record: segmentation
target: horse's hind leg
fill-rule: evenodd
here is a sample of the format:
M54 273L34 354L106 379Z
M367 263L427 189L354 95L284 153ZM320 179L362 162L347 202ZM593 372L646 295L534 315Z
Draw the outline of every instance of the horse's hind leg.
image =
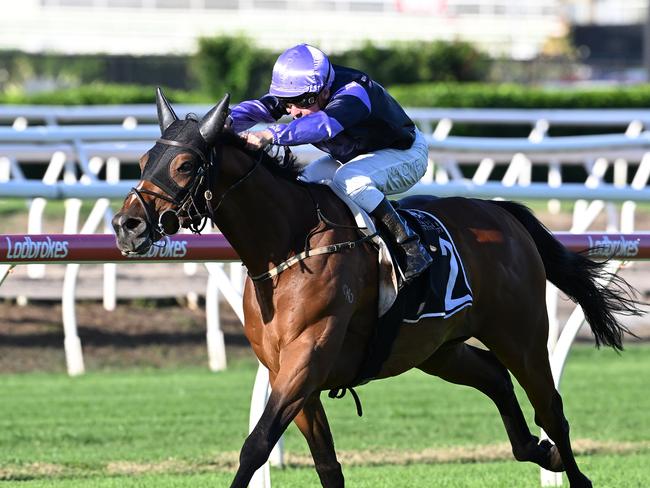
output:
M519 461L531 461L545 468L551 468L552 446L547 440L539 444L539 439L531 434L515 395L513 385L507 370L490 351L486 351L463 343L456 343L443 346L422 364L417 367L425 372L439 377L452 383L469 386L479 390L490 398L498 408L511 444L514 457Z
M511 371L525 391L535 410L535 422L543 428L555 445L565 469L567 476L572 487L592 487L591 482L578 468L570 443L569 432L569 425L564 415L561 396L555 388L548 357L545 341L528 341L522 340L515 345L507 348L503 342L497 341L493 344L484 338L483 342L491 348L503 364ZM559 461L555 453L551 451L553 464L549 469L557 471Z
M326 488L342 488L344 484L344 479L340 463L337 460L332 436L324 409L319 397L319 393L314 393L307 401L294 421L303 434L309 446L322 486Z

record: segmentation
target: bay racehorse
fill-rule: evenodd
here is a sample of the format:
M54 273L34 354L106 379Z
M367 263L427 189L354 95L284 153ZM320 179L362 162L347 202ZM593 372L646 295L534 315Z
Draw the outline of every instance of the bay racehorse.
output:
M322 391L353 387L378 320L378 266L375 249L368 241L348 246L360 238L348 208L326 186L297 182L297 171L262 151L248 151L242 139L227 127L228 95L201 119L192 115L180 120L159 89L156 104L162 135L140 161L142 177L112 221L122 253L144 253L164 235L174 233L181 225L199 232L201 222L211 218L238 253L249 273L244 292L245 333L258 359L269 369L272 393L260 419L242 447L233 487L245 487L290 423L294 420L307 442L323 487L344 487L344 479L320 396ZM474 294L474 304L447 319L425 319L416 326L401 326L377 378L393 377L414 368L454 383L475 387L493 400L500 414L517 460L533 462L551 471L565 471L572 487L592 486L588 478L580 471L573 454L560 395L554 387L547 351L548 321L545 303L545 285L547 279L583 307L597 343L621 349L625 328L616 321L614 313L637 313L636 303L624 288L605 289L595 280L604 273L603 265L564 248L528 209L516 203L457 198L412 197L402 201L402 206L421 209L439 217L454 238ZM520 382L534 408L536 421L553 441L541 441L530 432L516 398L509 372ZM281 264L309 249L325 248L335 252L314 253L290 266ZM467 345L466 338L478 338L488 350Z

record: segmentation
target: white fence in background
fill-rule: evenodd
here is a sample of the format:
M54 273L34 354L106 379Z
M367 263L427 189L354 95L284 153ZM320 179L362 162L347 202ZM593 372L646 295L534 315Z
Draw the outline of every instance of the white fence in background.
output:
M649 200L647 186L650 175L650 132L642 131L650 122L650 110L528 110L476 109L410 109L409 113L425 133L429 144L430 168L421 182L409 192L489 198L534 199L549 200L549 209L558 210L558 199L574 200L572 232L588 231L598 216L606 214L606 231L631 232L635 230L636 202ZM0 106L0 135L0 198L17 197L29 199L29 214L26 232L34 235L43 231L43 213L48 200L61 199L65 201L65 215L62 233L110 231L111 212L108 199L121 199L136 182L120 179L124 165L134 165L159 135L155 107L149 104L124 106L56 107ZM480 138L449 136L454 123L531 126L528 138ZM547 138L548 129L553 126L618 127L622 131L617 134ZM114 286L115 264L107 264L105 271L106 291L103 305L111 310L115 303ZM585 180L580 183L563 183L563 167L582 167ZM294 148L300 162L309 162L321 152L307 146ZM211 107L202 105L178 105L176 113L204 113ZM95 201L87 223L79 223L82 200ZM45 168L41 180L28 179L24 175L32 164ZM537 167L547 171L546 183L532 182L532 173ZM44 265L30 265L28 271L30 277L44 276ZM607 172L613 173L613 183L605 183ZM619 210L613 202L623 202ZM196 267L186 266L186 271L190 272Z
M545 134L550 127L568 126L585 128L608 127L620 127L622 132L629 131L634 132L650 125L650 112L645 109L550 109L430 108L406 108L408 114L423 131L432 133L436 128L440 136L456 123L475 125L516 125L529 126L534 129L533 136ZM0 125L8 125L18 129L36 125L56 126L61 125L120 124L127 128L132 128L138 125L157 123L156 107L152 104L134 104L130 105L64 106L42 106L8 105L0 106ZM199 104L174 104L176 114L183 115L188 113L205 114L212 106Z
M650 133L642 130L650 121L650 112L638 110L575 110L410 109L409 113L427 135L431 167L421 182L409 192L489 198L534 199L549 200L549 209L558 210L558 199L575 200L571 232L587 231L598 216L605 213L608 232L634 232L636 202L649 200L647 185L650 175ZM43 231L43 212L49 199L65 200L65 215L62 232L111 232L109 199L121 199L136 182L120 179L124 165L134 165L159 135L155 108L152 104L126 106L74 107L0 106L0 128L0 198L21 197L29 200L29 214L26 232L34 235ZM480 138L448 136L455 122L466 124L526 124L532 128L528 138ZM589 127L620 127L620 134L546 138L549 127L559 125ZM109 310L115 307L115 264L106 264L104 306ZM585 174L583 183L563 183L562 168L580 166ZM318 156L320 151L304 145L294 149L300 161L305 163ZM85 225L79 222L82 199L96 202ZM28 167L37 164L45 168L41 181L24 177ZM205 113L210 106L178 105L177 113ZM534 167L547 169L547 183L531 182ZM44 276L44 266L36 264L28 267L29 277ZM604 177L613 167L613 183L604 183ZM185 266L190 274L197 267ZM613 202L623 202L619 210Z
M649 111L556 111L419 109L410 111L422 128L433 131L426 134L429 146L430 168L422 181L407 193L488 198L531 199L549 200L550 207L557 207L557 199L574 200L572 232L588 231L598 216L605 212L608 232L634 232L636 202L649 201L648 181L650 174L650 133L641 130L650 120ZM65 200L65 215L62 232L67 234L101 232L110 233L110 199L122 199L136 182L120 179L123 166L134 164L160 134L157 124L141 123L156 121L155 107L147 105L120 107L0 107L0 122L11 122L11 126L0 126L0 197L24 198L29 200L28 234L40 234L43 229L43 213L48 200ZM470 123L531 124L531 132L528 138L481 138L448 136L453 121ZM553 138L544 136L550 125L619 126L626 133ZM74 306L76 279L79 267L67 268L64 280L64 324L75 323ZM114 310L117 298L115 262L104 265L104 308ZM581 166L586 177L582 183L562 183L562 167ZM32 164L46 165L42 180L27 179L23 173ZM294 150L302 162L310 161L321 152L308 147L299 147ZM535 166L548 168L547 183L532 182L532 173ZM95 201L86 223L80 223L81 200ZM30 264L27 273L32 278L44 277L44 264ZM178 106L178 114L192 111L202 114L209 106ZM232 269L232 286L241 287L241 273ZM209 323L217 319L218 309L211 307L207 318ZM604 179L609 168L613 168L613 183L605 183ZM187 264L183 266L187 274L196 273L197 265ZM492 176L500 169L504 175L497 179ZM35 122L46 122L46 126L31 126ZM121 120L123 125L104 125ZM619 215L615 202L622 202ZM103 124L78 125L98 121ZM213 369L221 368L215 362Z
M440 184L452 182L462 182L461 192L465 195L470 181L474 192L481 185L484 197L497 196L513 198L527 198L513 188L525 187L539 198L589 198L588 188L613 189L606 199L626 201L619 190L645 190L648 178L650 135L642 130L650 121L650 112L638 110L569 110L410 109L409 113L427 134L430 150L431 167L423 182ZM160 133L155 121L155 107L147 105L118 107L0 107L0 121L12 124L0 128L0 180L3 184L0 197L91 198L95 195L119 198L132 183L119 183L122 166L135 164ZM603 206L601 202L580 203L575 208L575 230L582 230L603 210L607 212L609 230L633 231L634 223L634 204L625 204L619 218L612 205ZM448 136L455 122L466 124L525 124L532 127L528 138L477 138ZM557 125L588 127L620 127L622 133L573 137L545 137L549 127ZM580 166L585 174L582 187L563 184L562 168ZM32 202L27 233L40 232L43 199ZM41 184L24 179L24 169L31 164L47 165ZM77 219L74 209L80 202L65 204L70 209L63 232L76 232ZM295 151L301 162L307 162L319 155L321 151L308 147L298 147ZM547 170L547 184L531 183L534 166ZM178 113L195 112L202 115L209 106L178 106ZM604 184L604 176L613 167L613 185ZM435 193L457 190L452 184L445 189L436 188ZM83 183L84 188L71 188L71 183ZM100 171L105 171L105 181L99 181ZM583 193L572 197L568 189ZM45 123L49 125L33 127L32 123ZM550 207L557 210L557 202L550 202ZM498 182L493 176L503 170ZM104 125L109 122L123 125Z

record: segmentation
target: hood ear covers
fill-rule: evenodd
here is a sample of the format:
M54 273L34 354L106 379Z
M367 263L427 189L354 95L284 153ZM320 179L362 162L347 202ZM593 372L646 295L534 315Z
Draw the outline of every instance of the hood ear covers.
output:
M157 111L158 119L162 135L165 131L174 121L179 120L171 106L165 97L160 86L156 90L156 97Z
M204 140L209 146L213 145L217 137L223 130L226 119L228 115L228 110L230 94L226 93L222 100L205 115L201 120L199 124L199 130Z

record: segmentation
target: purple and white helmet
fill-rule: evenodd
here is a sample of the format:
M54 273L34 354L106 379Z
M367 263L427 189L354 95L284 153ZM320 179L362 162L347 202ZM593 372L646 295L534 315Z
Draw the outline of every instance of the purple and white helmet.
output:
M308 93L318 93L324 88L330 86L333 80L333 68L326 54L314 47L306 44L300 44L284 51L277 60L274 66L269 93L274 96L284 98L292 98Z

